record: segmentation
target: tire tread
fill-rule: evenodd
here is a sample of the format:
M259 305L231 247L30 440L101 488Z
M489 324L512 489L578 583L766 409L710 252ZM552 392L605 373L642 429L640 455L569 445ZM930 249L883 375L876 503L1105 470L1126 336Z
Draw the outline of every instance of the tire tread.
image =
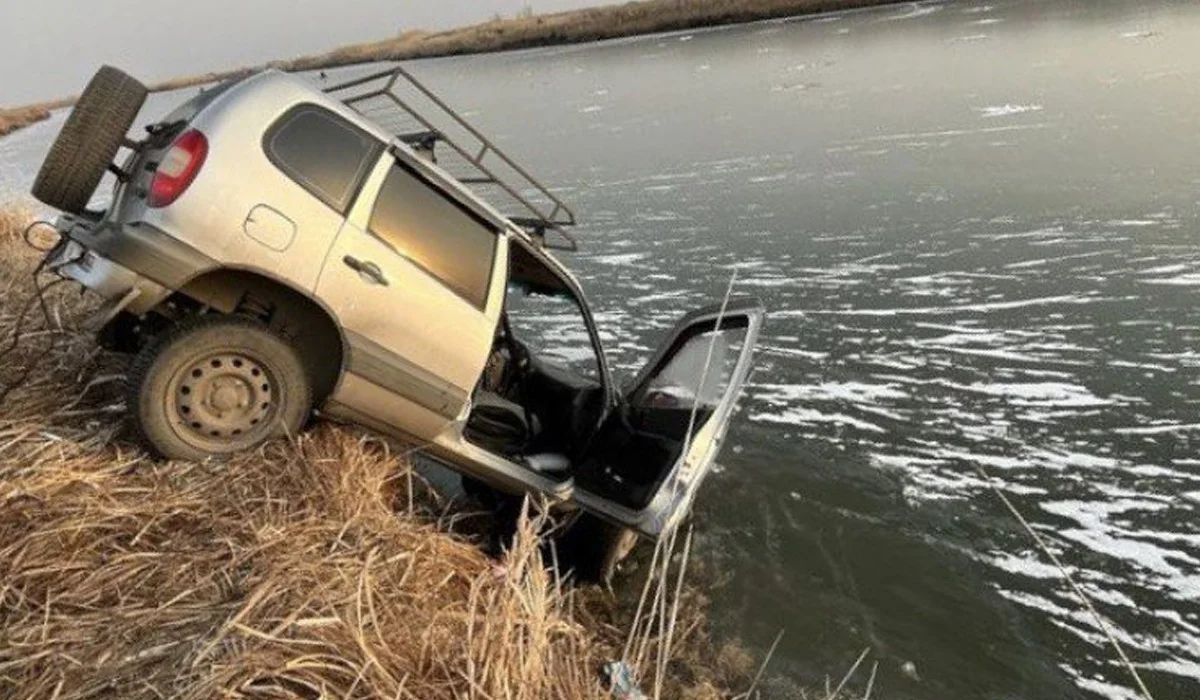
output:
M149 90L138 81L112 66L102 66L93 77L70 113L42 164L31 191L36 198L46 204L70 213L83 213L146 99Z

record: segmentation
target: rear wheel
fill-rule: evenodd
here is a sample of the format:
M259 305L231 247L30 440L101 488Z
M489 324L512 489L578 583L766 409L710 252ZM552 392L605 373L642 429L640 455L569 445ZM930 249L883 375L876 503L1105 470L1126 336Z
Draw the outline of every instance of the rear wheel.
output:
M41 201L55 208L72 213L83 213L107 169L112 162L147 97L147 88L135 79L116 68L103 65L93 77L72 109L44 161L32 187L32 194Z
M198 461L210 458L221 458L256 447L268 439L298 433L311 411L311 384L301 360L287 340L255 320L236 316L202 316L174 327L142 349L134 359L128 378L128 402L135 431L148 446L166 458Z

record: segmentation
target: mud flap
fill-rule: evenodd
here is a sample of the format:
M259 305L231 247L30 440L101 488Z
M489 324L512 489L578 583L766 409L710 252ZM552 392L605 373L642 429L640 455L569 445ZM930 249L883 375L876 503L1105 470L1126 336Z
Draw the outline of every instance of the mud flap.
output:
M92 333L99 333L120 313L142 295L142 290L137 287L132 287L122 296L113 298L107 302L99 309L82 322L82 330Z

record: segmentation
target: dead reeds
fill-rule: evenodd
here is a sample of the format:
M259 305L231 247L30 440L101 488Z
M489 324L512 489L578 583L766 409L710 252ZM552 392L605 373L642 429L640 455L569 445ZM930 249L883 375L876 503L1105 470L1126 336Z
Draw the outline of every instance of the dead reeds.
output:
M9 109L0 109L0 137L42 120L49 118L50 109L40 106L28 106Z
M612 697L600 678L603 664L621 658L633 610L602 589L572 588L545 566L538 532L545 527L541 516L523 517L510 550L496 561L469 539L437 527L445 505L425 489L394 445L355 428L330 424L223 464L163 463L150 459L122 435L121 359L98 351L80 324L91 308L75 287L51 287L44 307L31 298L31 273L39 256L20 240L29 212L11 208L0 211L0 352L21 325L20 337L0 362L0 386L13 388L0 406L0 698L358 698L566 700ZM664 698L723 698L728 677L749 671L711 648L705 636L702 599L670 579L656 614L671 627L639 625L634 670L644 689Z

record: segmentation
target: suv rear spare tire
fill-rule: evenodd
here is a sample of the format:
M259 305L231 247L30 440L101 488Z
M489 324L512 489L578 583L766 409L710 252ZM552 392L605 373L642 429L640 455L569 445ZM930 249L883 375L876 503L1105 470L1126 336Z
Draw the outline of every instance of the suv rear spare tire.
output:
M69 213L83 213L88 203L117 152L146 99L148 89L134 78L111 66L102 66L93 77L74 106L46 157L32 187L32 195L46 204Z
M171 328L140 351L129 370L127 404L135 430L145 445L166 458L200 461L210 458L222 458L253 448L272 438L297 434L309 416L312 404L311 383L298 354L285 338L255 320L240 316L211 315L197 317Z

